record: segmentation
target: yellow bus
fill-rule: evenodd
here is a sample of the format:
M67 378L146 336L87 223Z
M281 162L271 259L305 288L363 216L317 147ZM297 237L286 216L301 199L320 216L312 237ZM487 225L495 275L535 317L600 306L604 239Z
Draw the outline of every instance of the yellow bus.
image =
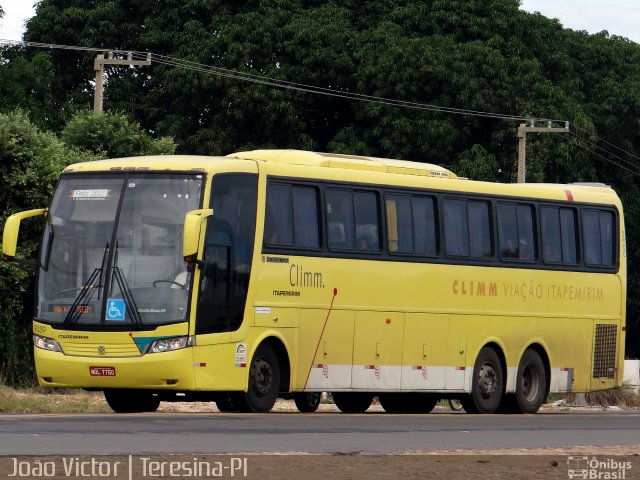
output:
M626 278L624 225L620 200L611 188L598 184L499 184L466 180L443 168L418 162L288 150L258 150L221 157L168 156L127 158L71 165L62 173L50 208L14 214L4 225L3 258L15 258L20 220L43 215L46 219L38 267L37 300L33 331L37 378L43 387L77 387L102 391L115 412L155 411L160 401L212 400L223 411L268 412L279 396L293 396L302 412L315 410L320 392L329 392L342 412L366 412L376 395L386 412L430 412L439 399L459 399L468 413L536 412L551 392L585 392L621 386L624 354Z

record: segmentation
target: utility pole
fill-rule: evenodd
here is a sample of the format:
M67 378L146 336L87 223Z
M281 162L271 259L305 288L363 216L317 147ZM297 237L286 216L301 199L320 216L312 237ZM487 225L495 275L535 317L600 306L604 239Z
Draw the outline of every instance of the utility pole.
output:
M518 162L517 183L524 183L526 175L526 133L569 133L569 122L565 122L565 127L552 127L552 122L548 121L546 127L535 127L535 120L531 120L530 125L522 124L518 128L517 135L519 140L518 143Z
M103 111L104 78L104 65L125 65L129 66L136 65L151 65L151 53L147 54L146 60L133 60L133 53L129 52L126 59L124 58L113 58L113 52L109 52L106 59L104 54L98 54L94 62L94 69L96 72L96 82L94 96L94 113L99 113Z

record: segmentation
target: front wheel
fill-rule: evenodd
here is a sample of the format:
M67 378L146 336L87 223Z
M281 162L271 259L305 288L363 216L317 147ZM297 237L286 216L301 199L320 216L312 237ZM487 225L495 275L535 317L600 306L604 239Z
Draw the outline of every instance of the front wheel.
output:
M320 403L321 397L321 393L317 392L310 392L306 393L294 393L294 401L296 406L300 412L306 413L310 413L315 412L318 408Z
M544 364L540 356L535 350L530 349L525 351L520 361L516 381L516 398L519 409L524 413L536 413L545 401L547 388L547 378Z
M265 413L270 411L274 405L278 397L280 382L280 372L278 360L276 355L272 348L264 344L259 346L254 355L250 366L248 390L245 396L246 404L250 412L259 413Z
M496 352L492 349L488 347L484 347L479 353L474 366L472 381L472 390L469 396L461 397L461 403L464 409L469 413L494 413L498 408L501 401L504 388L504 376L500 360Z
M153 395L153 393L142 390L112 389L103 391L105 399L112 410L117 413L131 413L154 412L158 409L160 402L159 397Z
M332 394L334 402L338 409L344 413L363 413L369 408L373 400L373 394L362 392L336 392Z

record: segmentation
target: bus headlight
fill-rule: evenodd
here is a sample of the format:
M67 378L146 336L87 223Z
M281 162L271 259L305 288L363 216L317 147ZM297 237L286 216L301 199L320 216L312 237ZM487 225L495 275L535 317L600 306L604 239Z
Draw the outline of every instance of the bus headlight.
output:
M188 337L179 337L156 340L151 343L149 348L148 353L158 353L176 350L188 347L195 346L195 337L190 336Z
M34 345L38 348L45 350L51 351L62 352L62 350L58 342L53 339L37 335L33 335Z

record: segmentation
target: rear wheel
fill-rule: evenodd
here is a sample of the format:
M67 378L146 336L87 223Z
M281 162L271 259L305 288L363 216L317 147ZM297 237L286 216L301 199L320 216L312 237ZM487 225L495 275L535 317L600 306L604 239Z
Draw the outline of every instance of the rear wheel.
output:
M151 392L140 390L116 389L104 390L105 399L112 410L117 413L131 413L154 412L159 408L160 398L156 396Z
M387 413L427 413L431 412L439 399L430 394L418 393L397 393L383 393L378 396L381 405Z
M369 408L373 400L373 394L364 392L336 392L332 394L334 402L340 411L347 413L363 413Z
M545 367L540 355L534 350L530 349L525 351L520 361L516 381L516 393L515 395L519 409L524 413L536 413L544 402L546 398L547 380Z
M298 393L294 394L294 401L296 406L300 412L307 413L315 412L319 406L321 397L321 393L317 392L310 392L306 393Z
M460 400L455 398L453 398L448 400L448 402L449 406L452 411L461 411L464 409Z
M265 413L270 411L274 405L278 397L280 382L280 371L277 357L272 348L264 344L259 346L254 355L250 366L248 390L245 396L246 404L250 412L261 413ZM241 405L240 410L244 410Z
M479 353L474 366L472 382L472 388L471 395L460 399L464 409L469 413L495 413L500 404L504 387L504 377L501 364L497 353L492 349L488 347L484 347Z

